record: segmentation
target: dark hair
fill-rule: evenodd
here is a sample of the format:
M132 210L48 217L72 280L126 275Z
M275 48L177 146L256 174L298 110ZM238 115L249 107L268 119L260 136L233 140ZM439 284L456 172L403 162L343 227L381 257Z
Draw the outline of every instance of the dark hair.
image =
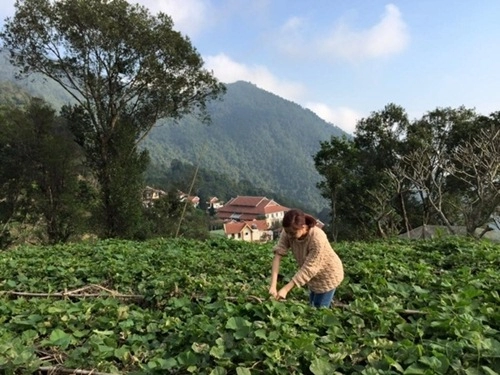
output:
M309 228L314 227L317 223L316 219L312 215L306 214L302 211L298 209L291 209L285 213L282 224L284 228L291 228L295 230L300 229L303 225L307 225Z

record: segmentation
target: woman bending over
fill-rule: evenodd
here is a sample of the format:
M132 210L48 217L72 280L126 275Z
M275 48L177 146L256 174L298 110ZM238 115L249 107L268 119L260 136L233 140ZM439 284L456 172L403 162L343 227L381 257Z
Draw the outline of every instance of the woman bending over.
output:
M274 257L272 264L271 280L269 293L278 300L285 299L289 291L294 287L308 286L310 293L310 304L315 307L330 307L336 289L342 281L344 277L343 265L339 257L333 249L326 235L322 229L316 226L317 222L315 218L297 209L293 209L285 213L283 220L283 228L278 243L273 249ZM300 268L290 282L280 289L277 289L277 281L281 259L290 249Z

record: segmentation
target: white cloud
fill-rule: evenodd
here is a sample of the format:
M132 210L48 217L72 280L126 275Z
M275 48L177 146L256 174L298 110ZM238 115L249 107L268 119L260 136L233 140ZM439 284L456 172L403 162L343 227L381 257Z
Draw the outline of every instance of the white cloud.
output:
M357 30L345 22L339 21L327 35L319 35L306 38L307 24L304 19L290 18L280 30L278 42L282 50L290 55L316 57L325 57L336 60L358 61L362 59L372 59L384 57L399 53L407 47L410 38L408 30L401 13L395 5L388 4L379 22L368 29Z
M249 66L236 62L224 54L218 54L220 55L204 57L205 67L209 70L213 71L214 75L221 81L227 83L232 83L239 80L251 82L264 90L271 92L281 97L299 104L304 101L306 90L304 86L299 83L281 80L276 77L264 66ZM362 118L360 114L349 108L343 107L333 108L323 103L308 102L304 106L314 112L321 118L337 126L349 134L354 134L355 127L358 120Z
M323 103L315 103L311 102L306 104L306 108L308 108L312 111L316 113L320 118L337 126L346 132L352 135L354 134L355 128L357 123L362 117L360 114L350 108L344 107L333 108Z
M264 66L259 65L249 66L236 62L223 53L215 56L204 57L205 65L208 70L212 70L217 78L221 81L227 83L231 83L239 80L251 82L264 90L272 92L277 95L292 101L298 102L305 95L305 87L299 83L289 81L281 80L276 77Z
M208 14L212 12L210 1L202 0L137 0L137 2L146 7L153 13L163 12L171 16L174 22L174 29L181 31L182 33L191 37L196 35L209 25L212 17Z
M390 4L385 7L385 12L379 23L368 29L359 31L353 30L347 25L343 24L339 24L327 38L318 42L318 46L324 54L334 57L338 57L350 60L385 57L402 51L407 45L409 41L409 37L406 25L403 20L400 11L396 6Z
M304 25L305 21L303 18L297 17L290 17L282 27L282 32L287 33L291 32L295 32L301 29Z
M282 51L291 56L306 56L308 53L307 43L305 39L304 33L307 28L307 21L305 18L295 17L290 17L281 28L277 39L277 43Z

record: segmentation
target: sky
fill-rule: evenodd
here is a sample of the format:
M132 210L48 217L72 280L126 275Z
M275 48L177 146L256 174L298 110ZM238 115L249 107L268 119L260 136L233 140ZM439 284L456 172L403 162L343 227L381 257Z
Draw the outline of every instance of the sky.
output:
M396 0L392 1L370 0L128 0L146 6L153 15L160 11L169 14L174 22L174 28L189 38L204 60L205 66L222 82L246 81L311 110L325 120L353 135L357 121L392 103L403 107L412 121L437 108L462 106L475 109L477 113L487 115L500 110L500 0ZM2 0L0 6L0 21L14 14L14 0Z

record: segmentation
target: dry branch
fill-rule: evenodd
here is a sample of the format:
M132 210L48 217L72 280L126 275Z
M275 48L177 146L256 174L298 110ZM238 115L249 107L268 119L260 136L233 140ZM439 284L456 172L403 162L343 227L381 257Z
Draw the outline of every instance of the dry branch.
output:
M86 375L113 375L115 374L108 373L98 372L94 370L88 370L70 369L58 366L42 366L37 369L38 373L38 374L45 373L49 374L50 375L65 374Z
M104 297L108 297L128 299L136 299L141 300L145 297L141 295L133 295L116 293L112 294L94 293L86 293L74 294L61 292L51 293L41 293L23 292L9 291L0 292L0 296L1 294L8 295L29 297L56 298L87 298Z
M108 289L100 285L94 284L83 287L70 291L47 293L26 292L12 291L0 291L0 295L7 295L27 297L54 298L86 298L107 297L111 297L121 299L130 299L143 300L144 296L140 295L130 294L123 294L113 290ZM106 292L102 293L91 292L96 289Z

